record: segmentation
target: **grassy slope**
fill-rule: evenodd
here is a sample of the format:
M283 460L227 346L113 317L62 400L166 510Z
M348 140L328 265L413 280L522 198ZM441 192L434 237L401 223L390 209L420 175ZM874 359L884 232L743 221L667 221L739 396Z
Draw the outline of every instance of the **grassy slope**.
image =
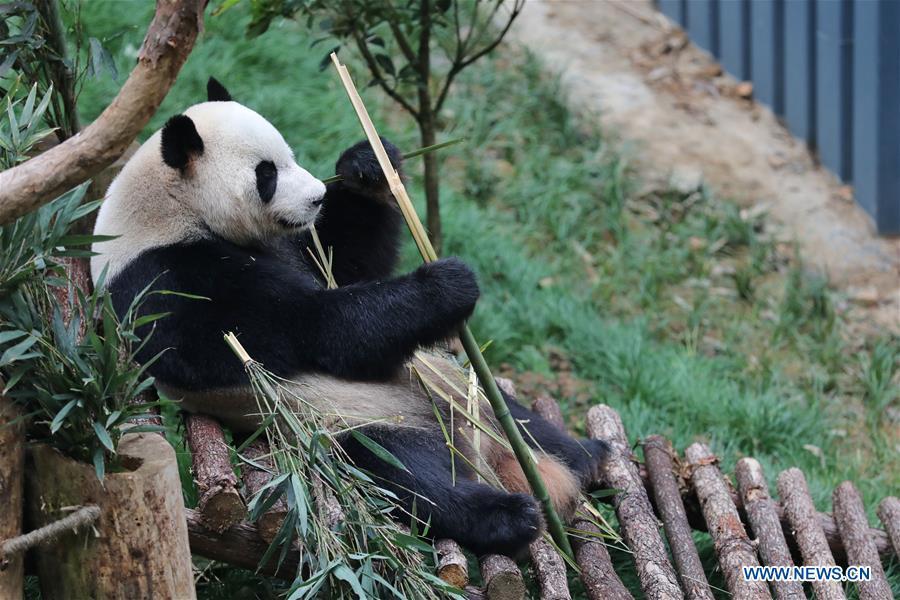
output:
M696 439L710 442L728 470L741 455L758 457L771 477L789 465L804 469L820 510L830 509L830 489L847 477L857 482L871 509L877 499L900 489L896 426L884 409L896 406L897 340L848 340L831 292L767 239L764 224L702 194L660 193L637 199L630 189L625 167L599 133L569 111L554 80L544 74L535 60L508 50L504 56L473 68L460 84L447 112L448 136L467 135L468 144L444 152L446 253L461 255L477 269L485 293L472 326L479 337L494 340L487 356L494 366L509 365L524 376L520 388L548 387L559 394L572 427L581 428L586 405L601 401L618 408L633 438L653 433L667 434L680 449ZM334 73L317 71L324 44L310 51L303 28L282 23L254 42L243 39L244 18L237 10L207 20L207 30L148 132L187 105L204 99L204 83L211 74L223 81L235 97L273 121L294 148L299 162L321 177L331 174L331 163L342 149L362 136ZM147 4L91 1L83 11L88 34L102 38L126 31L108 44L125 74L150 14ZM385 134L407 150L418 146L410 120L374 90L365 93ZM87 120L94 117L119 86L106 79L87 82L79 103ZM900 593L900 567L890 569L895 590ZM417 262L413 247L406 247L406 265ZM414 181L412 197L422 196Z

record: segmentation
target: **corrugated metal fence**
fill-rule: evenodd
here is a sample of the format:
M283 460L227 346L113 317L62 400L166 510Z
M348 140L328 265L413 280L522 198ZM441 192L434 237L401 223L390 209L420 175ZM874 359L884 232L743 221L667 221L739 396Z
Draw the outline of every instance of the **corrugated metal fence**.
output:
M739 79L754 81L755 96L783 117L791 131L816 150L823 164L854 186L857 201L873 216L881 234L900 234L900 0L656 0L661 11L688 31L694 42L716 56L727 71Z

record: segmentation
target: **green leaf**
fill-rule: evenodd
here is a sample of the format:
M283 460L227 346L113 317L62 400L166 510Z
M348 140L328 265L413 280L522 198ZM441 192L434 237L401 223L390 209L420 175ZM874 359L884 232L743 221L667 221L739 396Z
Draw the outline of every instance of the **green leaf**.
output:
M360 583L355 573L347 566L343 564L339 564L333 569L332 573L335 578L347 582L360 599L368 598Z
M99 481L103 482L105 474L105 466L103 448L96 448L93 454L93 462L95 470L96 475Z
M62 425L65 418L74 407L78 404L78 400L76 399L69 402L57 413L52 421L50 426L51 434L56 433Z
M364 446L380 459L392 466L401 470L408 472L408 470L399 459L396 458L391 452L364 434L356 430L352 430L351 434L358 442Z
M0 367L4 367L18 360L35 356L37 354L26 354L29 349L37 342L38 338L32 335L26 339L7 349L0 358Z
M104 426L98 422L94 421L93 424L93 428L99 440L104 447L112 453L115 453L115 449L111 438L108 432Z

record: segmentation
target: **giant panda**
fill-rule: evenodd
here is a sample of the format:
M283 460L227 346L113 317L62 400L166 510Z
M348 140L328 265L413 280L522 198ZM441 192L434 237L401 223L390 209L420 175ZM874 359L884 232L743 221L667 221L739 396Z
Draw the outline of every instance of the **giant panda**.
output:
M457 458L454 465L434 411L432 397L410 373L417 351L428 352L429 361L448 373L461 372L457 364L429 347L452 336L474 308L480 293L474 273L457 258L445 258L400 276L391 275L397 261L401 219L370 145L363 141L344 151L335 164L341 180L326 186L296 163L290 148L274 126L257 113L235 101L221 84L211 78L207 86L208 99L173 117L139 148L110 186L98 215L94 233L116 238L94 244L91 265L93 281L108 287L117 313L124 314L143 290L169 290L202 297L205 301L172 294L145 294L141 312L170 314L156 323L136 358L147 363L161 391L181 402L184 409L213 415L238 432L255 430L261 419L245 373L221 338L224 331L235 331L251 356L296 388L299 396L327 413L358 422L363 432L398 458L405 471L384 462L350 435L339 438L349 459L372 474L398 497L400 519L414 510L430 523L430 536L454 539L476 553L518 554L542 532L542 513L513 454L486 435L457 438L456 445L490 464L506 489L486 485ZM603 442L573 439L508 396L504 400L538 455L538 465L557 509L570 516L582 486L594 480L608 447ZM340 287L328 290L307 251L313 222L323 245L333 248L333 275ZM402 172L401 158L394 145L385 142L392 162ZM471 445L480 438L477 454ZM480 414L492 414L486 404Z

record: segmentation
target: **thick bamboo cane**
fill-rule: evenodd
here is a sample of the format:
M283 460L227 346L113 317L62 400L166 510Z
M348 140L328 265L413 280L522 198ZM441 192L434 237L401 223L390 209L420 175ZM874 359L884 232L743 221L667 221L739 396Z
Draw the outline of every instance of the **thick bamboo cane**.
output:
M459 338L476 373L497 420L501 425L519 462L535 496L543 505L549 531L558 547L569 557L573 556L562 522L552 505L548 491L538 471L534 457L524 440L513 419L475 339L468 326L464 325L459 330ZM341 64L335 52L331 57L358 117L418 248L425 262L437 261L437 255L418 216L399 175L393 167L382 144L379 136L345 66Z

